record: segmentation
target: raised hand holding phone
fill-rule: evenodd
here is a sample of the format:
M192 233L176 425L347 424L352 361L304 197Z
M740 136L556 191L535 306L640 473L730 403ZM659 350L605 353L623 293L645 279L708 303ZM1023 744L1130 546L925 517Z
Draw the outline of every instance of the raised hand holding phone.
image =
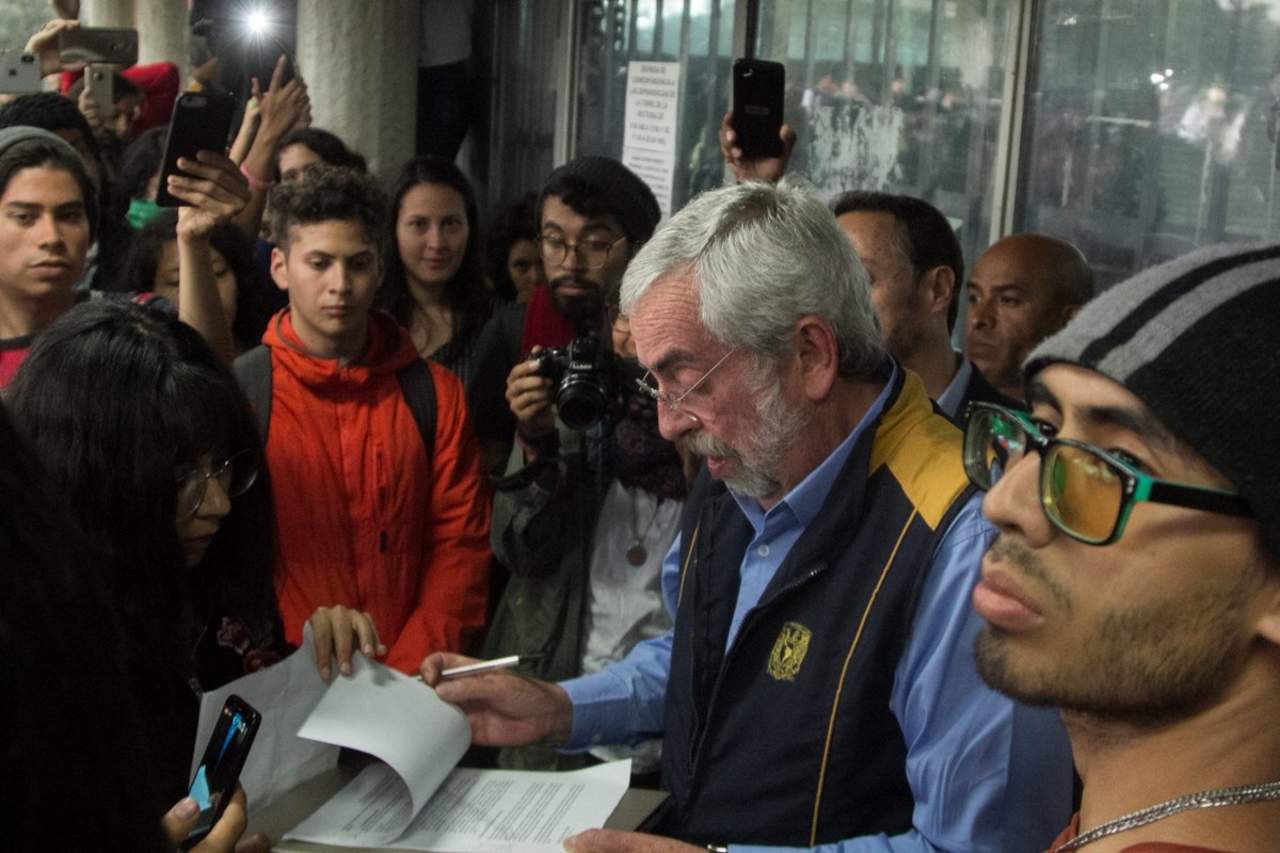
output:
M183 174L178 161L196 162L201 151L222 155L226 149L234 105L233 99L228 95L212 91L183 93L176 101L166 141L159 187L156 202L163 208L195 203L181 198L172 192L171 177Z

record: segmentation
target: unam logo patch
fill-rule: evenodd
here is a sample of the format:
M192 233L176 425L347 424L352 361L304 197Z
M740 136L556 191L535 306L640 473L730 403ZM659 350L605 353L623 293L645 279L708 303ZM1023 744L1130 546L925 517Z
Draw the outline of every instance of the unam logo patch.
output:
M811 631L801 624L794 622L787 622L783 626L772 649L767 668L768 674L779 681L794 681L805 657L811 640Z

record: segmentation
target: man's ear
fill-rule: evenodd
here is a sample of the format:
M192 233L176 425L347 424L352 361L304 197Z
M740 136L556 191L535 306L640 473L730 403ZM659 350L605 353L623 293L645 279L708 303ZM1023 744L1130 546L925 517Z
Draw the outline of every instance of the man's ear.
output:
M954 270L946 266L939 266L926 271L922 277L921 282L928 304L930 314L938 314L947 315L953 296L958 285L955 278Z
M272 278L278 288L283 291L288 291L289 279L287 265L287 254L278 246L272 248L270 270Z
M1275 647L1280 648L1280 568L1273 560L1271 565L1264 566L1266 577L1260 594L1264 603L1263 610L1258 620L1257 629L1258 634Z
M1060 312L1060 328L1070 322L1078 312L1082 306L1078 304L1069 304L1061 307Z
M795 335L798 362L804 395L809 399L816 402L827 398L838 375L839 361L839 347L834 331L829 322L815 315L804 315L797 323Z

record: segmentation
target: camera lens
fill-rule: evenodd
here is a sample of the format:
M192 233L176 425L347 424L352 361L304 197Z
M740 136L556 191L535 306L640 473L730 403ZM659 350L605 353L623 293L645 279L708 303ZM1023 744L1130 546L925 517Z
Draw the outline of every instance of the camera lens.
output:
M594 375L569 373L558 390L556 403L559 415L564 424L570 428L579 431L587 429L602 419L607 411L607 401L605 390Z

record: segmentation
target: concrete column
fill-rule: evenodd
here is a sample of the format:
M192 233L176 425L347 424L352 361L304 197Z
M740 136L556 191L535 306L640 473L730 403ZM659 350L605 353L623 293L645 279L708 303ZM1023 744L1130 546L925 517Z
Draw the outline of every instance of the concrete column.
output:
M414 154L420 3L416 0L379 0L375 2L352 2L348 0L299 0L297 15L297 61L309 88L314 126L331 131L368 158L371 170L378 174L389 174Z
M134 0L81 0L81 10L80 19L84 25L96 27L131 28L135 26L134 19Z
M171 62L178 66L180 75L184 78L188 70L188 12L186 3L169 0L135 0L134 25L139 30L139 64L163 61Z
M137 28L139 35L139 64L166 61L175 63L184 77L188 69L187 42L188 35L187 16L187 4L176 0L81 0L81 21L89 27Z

